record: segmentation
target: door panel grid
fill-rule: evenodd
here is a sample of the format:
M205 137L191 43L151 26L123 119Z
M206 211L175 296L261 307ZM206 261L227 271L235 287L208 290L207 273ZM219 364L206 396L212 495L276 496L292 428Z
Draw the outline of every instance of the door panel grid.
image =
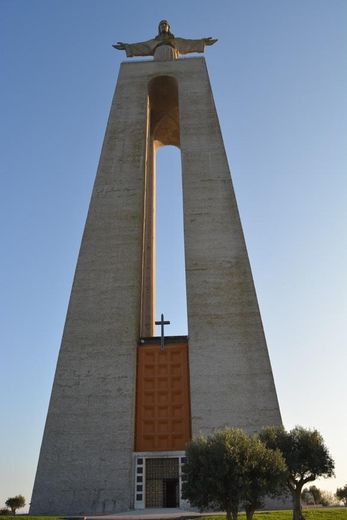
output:
M191 439L190 414L189 380L188 371L188 345L183 344L166 344L163 351L158 344L148 344L138 348L137 369L136 423L136 430L135 451L157 451L184 450L187 442Z

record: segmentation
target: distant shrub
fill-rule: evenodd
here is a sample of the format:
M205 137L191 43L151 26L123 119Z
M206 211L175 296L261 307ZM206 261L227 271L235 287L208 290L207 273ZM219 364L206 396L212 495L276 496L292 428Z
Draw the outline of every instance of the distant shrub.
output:
M335 494L329 491L323 491L325 490L321 491L321 498L320 502L322 506L326 507L339 505L339 501Z
M301 495L301 499L303 504L308 505L314 505L316 504L315 499L313 495L309 490L305 488L302 492Z
M343 501L344 505L347 506L347 484L342 488L337 488L336 495L336 496L339 500Z

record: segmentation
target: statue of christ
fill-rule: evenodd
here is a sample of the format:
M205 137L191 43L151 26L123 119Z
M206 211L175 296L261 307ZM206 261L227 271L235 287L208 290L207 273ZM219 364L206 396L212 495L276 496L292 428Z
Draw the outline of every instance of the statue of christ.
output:
M163 60L169 60L176 59L181 55L192 53L203 53L205 46L213 45L217 40L210 37L199 39L193 39L177 38L171 33L170 26L167 20L161 20L158 27L158 35L153 39L147 41L129 44L128 43L118 42L112 46L119 50L125 50L127 57L142 56L154 56L154 59Z

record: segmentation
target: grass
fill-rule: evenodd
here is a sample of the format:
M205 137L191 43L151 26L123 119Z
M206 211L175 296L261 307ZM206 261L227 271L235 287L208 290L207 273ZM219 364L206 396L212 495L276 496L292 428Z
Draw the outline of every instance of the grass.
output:
M347 520L347 508L323 508L325 509L313 510L307 510L303 509L303 513L306 520ZM253 520L292 520L292 511L275 511L271 512L260 512L254 514ZM224 520L224 516L209 516L204 518L204 520ZM244 513L239 513L240 520L244 520L246 518Z

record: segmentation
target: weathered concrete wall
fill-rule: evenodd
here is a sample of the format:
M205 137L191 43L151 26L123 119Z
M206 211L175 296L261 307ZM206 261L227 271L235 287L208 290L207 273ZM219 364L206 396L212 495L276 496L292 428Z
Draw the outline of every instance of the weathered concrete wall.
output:
M140 76L137 84L127 73L127 66L122 66L111 110L76 270L46 424L32 499L31 514L82 514L105 513L128 509L132 498L132 454L133 450L136 362L136 346L139 338L143 210L143 191L145 162L146 80Z
M30 514L77 515L118 512L132 507L132 459L134 427L136 345L140 334L140 319L144 176L145 168L147 91L148 81L158 75L172 75L178 80L183 179L185 242L187 282L191 402L193 434L210 432L225 425L243 427L250 431L281 421L262 325L226 157L203 58L192 58L169 62L131 62L122 65L112 106L75 275L34 487Z
M204 59L200 58L185 64L186 69L179 79L180 95L179 99L184 202L184 217L190 370L192 425L193 435L211 432L226 425L243 428L250 432L258 430L265 425L280 425L281 420L274 382L246 248L224 147Z

